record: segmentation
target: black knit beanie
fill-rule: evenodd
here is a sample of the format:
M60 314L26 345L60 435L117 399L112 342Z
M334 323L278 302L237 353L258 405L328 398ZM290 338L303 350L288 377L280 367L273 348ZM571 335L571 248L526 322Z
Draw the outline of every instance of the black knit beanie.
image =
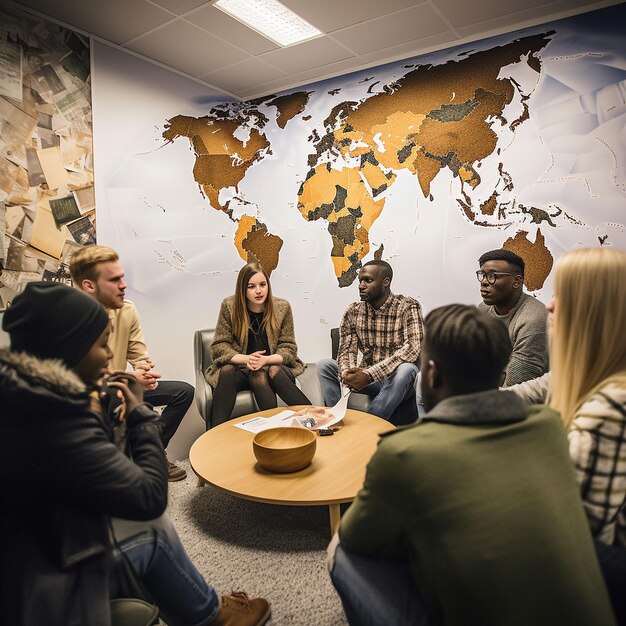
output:
M10 336L12 350L25 352L41 358L57 358L63 360L67 366L74 368L89 351L109 322L108 316L105 310L97 300L76 289L60 283L48 282L32 282L27 284L24 291L15 298L3 317L3 328Z

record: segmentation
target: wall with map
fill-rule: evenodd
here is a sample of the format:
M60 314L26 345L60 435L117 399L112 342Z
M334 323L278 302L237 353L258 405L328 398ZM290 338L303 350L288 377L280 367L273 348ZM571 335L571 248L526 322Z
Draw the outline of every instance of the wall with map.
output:
M626 44L620 24L626 22L625 4L337 78L241 104L203 96L199 86L181 88L178 77L153 68L148 78L136 60L120 60L121 54L96 43L94 51L94 104L99 240L119 249L130 279L129 295L138 302L150 344L162 371L191 380L191 341L193 330L214 325L221 299L233 292L236 275L245 259L256 258L272 270L273 292L292 301L301 358L311 362L330 353L329 330L338 324L345 306L358 297L355 278L362 263L379 256L394 265L393 291L419 297L426 312L446 302L479 302L476 260L484 250L505 246L527 260L526 288L545 302L551 297L552 267L559 254L575 246L626 246L624 219L626 192ZM142 74L142 92L135 89Z
M0 310L4 309L29 281L40 280L69 281L66 263L69 253L78 246L95 242L95 202L93 182L93 157L91 119L90 50L88 38L39 18L5 8L0 8L0 178Z

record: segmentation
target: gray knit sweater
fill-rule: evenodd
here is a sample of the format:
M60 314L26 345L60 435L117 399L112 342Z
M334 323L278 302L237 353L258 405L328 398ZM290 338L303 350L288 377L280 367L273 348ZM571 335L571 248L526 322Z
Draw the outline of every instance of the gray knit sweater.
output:
M513 347L513 351L505 372L505 379L502 386L507 387L528 380L540 377L549 369L547 334L547 311L544 304L528 294L522 293L519 300L511 311L504 315L497 314L495 307L480 303L477 307L502 320L507 326Z

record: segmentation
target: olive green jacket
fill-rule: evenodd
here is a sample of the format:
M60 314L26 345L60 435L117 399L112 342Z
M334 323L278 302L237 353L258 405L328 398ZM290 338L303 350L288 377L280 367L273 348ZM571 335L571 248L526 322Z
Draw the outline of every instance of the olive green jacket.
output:
M234 307L234 296L229 296L222 302L216 326L214 339L211 345L211 355L213 362L206 370L205 377L208 383L215 389L219 376L219 370L222 365L229 363L235 354L246 354L247 346L247 338L242 346L234 336L232 326L232 319ZM288 301L274 296L273 300L277 331L273 333L267 328L267 335L270 353L282 356L284 365L290 369L295 378L305 370L303 362L298 358L292 310Z
M342 548L364 556L400 559L410 561L417 588L430 610L432 623L448 625L553 626L560 624L593 626L615 624L597 560L568 449L567 438L558 414L544 406L528 408L514 393L495 390L445 399L426 415L422 422L385 434L369 464L363 489L342 519L339 531Z

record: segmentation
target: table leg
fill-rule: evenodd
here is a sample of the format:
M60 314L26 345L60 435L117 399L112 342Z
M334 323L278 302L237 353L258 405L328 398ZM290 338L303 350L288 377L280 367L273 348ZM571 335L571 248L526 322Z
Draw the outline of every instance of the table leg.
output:
M201 488L205 486L206 482L204 479L199 476L198 477L198 487Z
M331 537L334 535L338 528L340 520L340 504L329 504L330 529Z

